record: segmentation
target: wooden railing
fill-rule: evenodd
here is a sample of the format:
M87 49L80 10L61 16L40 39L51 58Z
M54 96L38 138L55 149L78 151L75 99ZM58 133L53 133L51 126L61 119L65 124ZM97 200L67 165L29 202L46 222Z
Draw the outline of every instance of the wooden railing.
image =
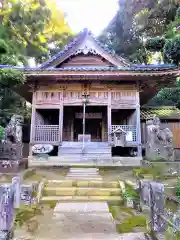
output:
M47 142L48 143L54 143L59 142L59 133L60 135L59 129L59 125L36 125L35 128L33 140L34 142L41 143Z

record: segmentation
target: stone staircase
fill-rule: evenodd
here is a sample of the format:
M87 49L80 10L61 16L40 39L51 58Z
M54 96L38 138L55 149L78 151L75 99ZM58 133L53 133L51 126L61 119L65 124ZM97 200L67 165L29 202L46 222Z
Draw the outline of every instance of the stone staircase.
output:
M63 159L69 160L77 162L83 161L87 161L95 159L101 160L107 159L105 160L111 159L111 147L105 142L85 142L84 147L82 142L62 142L62 144L59 148L59 157L61 157Z
M93 201L102 201L113 202L111 201L122 202L122 192L118 181L111 181L107 182L102 180L99 174L99 170L95 168L73 168L69 170L69 172L65 180L50 180L45 183L44 188L42 192L41 202L46 203L54 201L55 202L65 202L69 201L72 202L81 201L83 202L88 201L92 202Z

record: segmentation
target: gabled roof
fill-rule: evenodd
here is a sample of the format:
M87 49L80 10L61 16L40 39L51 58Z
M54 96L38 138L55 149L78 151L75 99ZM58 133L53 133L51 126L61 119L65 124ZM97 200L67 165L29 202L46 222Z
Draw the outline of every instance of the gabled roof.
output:
M49 60L42 64L41 64L40 68L43 69L50 67L53 67L61 64L62 63L72 55L76 55L81 53L86 54L90 53L95 55L99 55L104 58L112 64L112 65L117 66L129 66L130 64L129 62L122 58L116 55L115 52L110 50L97 40L93 35L88 29L85 29L77 35L77 37L67 45L65 46L63 50L58 53Z
M125 135L128 133L123 129L121 129L123 128L119 126L114 130L113 129L112 134L117 133L123 133Z

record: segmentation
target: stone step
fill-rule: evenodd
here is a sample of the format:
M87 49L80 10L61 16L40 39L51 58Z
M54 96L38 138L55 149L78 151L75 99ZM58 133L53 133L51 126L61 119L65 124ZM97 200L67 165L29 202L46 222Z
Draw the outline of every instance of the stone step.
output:
M102 177L100 175L96 174L85 174L87 175L83 174L82 175L80 174L67 174L66 178L74 177L77 178L75 177L85 179L89 178L87 179L95 178L102 179Z
M83 155L88 154L110 154L111 152L111 148L100 148L96 147L98 148L84 148L86 149L78 148L60 148L59 151L60 155L71 154L85 154Z
M97 188L87 187L83 188L73 187L45 187L44 190L44 194L42 195L49 196L118 196L122 193L120 188Z
M69 172L88 172L95 173L99 172L99 169L97 168L71 168L70 167Z
M99 177L100 178L96 177L91 177L85 176L87 177L79 176L68 176L70 177L66 177L66 179L73 180L100 180L103 178Z
M65 180L48 180L46 184L44 184L48 187L85 187L102 188L120 188L119 181L103 181L102 179L100 180L73 180L67 179Z
M109 144L106 142L85 142L85 147L109 147ZM79 148L80 146L82 149L83 143L81 142L73 142L63 141L61 147L75 147Z
M88 218L89 221L92 221L97 219L98 217L98 222L109 221L109 220L113 222L111 223L114 224L115 222L113 218L111 213L88 213L86 212L82 213L78 212L80 213L74 212L75 213L71 212L68 213L64 212L54 212L52 219L55 220L60 220L64 218L76 218L76 221L82 221L83 223L84 219Z
M109 208L107 203L105 202L86 202L76 203L70 202L72 203L57 203L55 208L54 209L54 213L57 212L73 213L105 213L109 213Z
M55 240L59 239L68 240L105 240L145 240L145 238L144 233L124 233L126 234L110 233L107 232L103 233L78 233L78 234L76 233L74 237L73 234L66 234L68 235L63 234L63 238L60 237L62 236L58 236L55 234L51 234L51 232L49 234L49 238L48 236L44 237L46 236L35 238L37 237L33 237L34 240ZM15 240L22 240L26 239L25 237L19 238L19 237L17 238L12 239ZM50 236L51 235L51 238Z
M84 201L96 201L100 202L99 201L116 202L123 202L123 198L120 196L43 196L40 201L42 203L46 203L54 201L61 202L65 202L70 201L74 202L79 201L77 202Z
M99 177L100 176L98 172L68 172L67 176L68 175L74 175L74 176L78 175L83 176L88 176L86 175L91 176L98 176Z

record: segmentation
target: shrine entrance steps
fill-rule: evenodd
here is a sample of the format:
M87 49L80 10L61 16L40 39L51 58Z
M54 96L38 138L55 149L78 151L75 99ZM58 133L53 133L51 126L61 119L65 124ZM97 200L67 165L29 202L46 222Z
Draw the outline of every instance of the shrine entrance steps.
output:
M68 159L73 161L77 161L101 159L111 159L111 148L108 144L107 142L85 142L83 147L83 143L81 142L62 142L62 144L59 148L58 156L63 159Z
M99 174L99 169L95 168L70 168L69 172L65 180L50 180L46 182L44 188L42 192L41 203L56 202L65 202L69 201L71 202L88 201L92 202L93 201L102 201L113 202L115 201L120 203L123 201L121 188L119 182L120 181L111 181L107 182L102 180Z

